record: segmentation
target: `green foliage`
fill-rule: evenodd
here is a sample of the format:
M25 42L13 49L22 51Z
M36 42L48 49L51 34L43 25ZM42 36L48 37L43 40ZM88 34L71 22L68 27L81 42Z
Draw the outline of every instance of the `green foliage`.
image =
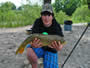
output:
M29 5L30 4L20 6L17 10L15 6L15 5L9 2L5 3L4 3L0 5L0 27L17 27L29 25L32 25L36 19L36 18L40 17L41 7L42 6L34 5L33 6ZM66 0L58 0L63 2L59 3L61 4L59 7L57 2L57 8L61 9L59 10L57 14L55 4L53 4L54 8L54 12L56 20L61 24L64 24L64 21L67 20L71 20L72 18L73 22L90 22L90 10L89 10L87 5L85 5L86 3L85 2L80 6L82 7L77 8L75 12L74 12L72 16L68 16L65 11L66 11L63 7L67 8L66 9L70 7L71 6L73 1L69 3L71 4L69 5L70 4L67 5L68 1L72 1L71 0L67 0L67 3L66 1L65 3ZM71 9L67 10L68 12L73 13L69 10L73 10L74 9L70 8ZM62 4L66 4L67 6L62 6ZM79 4L80 3L76 4L79 5ZM76 1L78 0L74 0ZM64 10L61 10L62 9Z
M33 23L37 17L38 18L40 15L40 13L41 7L40 7L36 5L33 6L25 5L22 10L22 16L26 18L24 19L27 21L25 21L28 25L33 24Z
M82 6L83 5L87 5L87 1L90 1L88 0L80 0Z
M81 6L82 5L87 4L87 0L55 0L55 5L54 3L55 11L58 12L61 10L64 11L67 15L71 16L73 14L77 7Z
M16 7L13 3L9 2L4 2L6 3L1 3L0 9L7 12L9 10L15 10L16 8Z
M88 7L90 10L90 0L87 0Z
M38 18L40 15L40 13L41 7L40 7L36 5L32 6L28 5L24 5L20 7L22 8L18 10L12 10L12 9L7 11L6 13L6 9L7 9L6 7L5 10L2 11L2 8L0 11L0 27L16 27L28 25L34 24L33 23L37 17ZM3 11L4 11L4 12L3 13Z
M64 21L69 19L70 17L65 14L65 12L61 11L57 13L56 13L55 17L56 19L59 23L60 24L64 24Z
M74 22L90 22L90 10L89 10L87 5L83 5L85 6L82 6L76 9L75 13L73 14L73 18L72 18Z

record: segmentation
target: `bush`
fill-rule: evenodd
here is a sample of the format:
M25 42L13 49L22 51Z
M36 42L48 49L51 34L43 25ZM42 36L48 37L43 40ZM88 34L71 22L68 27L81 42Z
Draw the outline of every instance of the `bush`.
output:
M28 8L28 10L23 11L23 16L24 16L26 21L24 21L28 24L26 25L30 25L34 23L35 19L39 17L40 15L41 8L37 6L30 6L32 7Z
M41 7L37 6L28 6L30 7L25 7L25 9L23 10L9 10L6 12L4 12L0 11L0 27L16 27L30 25L34 23L32 22L36 21L34 20L40 16L40 13Z
M73 15L72 17L74 18L72 18L74 22L80 23L81 22L90 22L90 10L89 10L87 5L84 5L76 9L75 13Z
M55 17L56 19L59 23L60 24L64 24L64 21L69 19L69 15L68 17L63 11L58 12L60 13L55 13Z

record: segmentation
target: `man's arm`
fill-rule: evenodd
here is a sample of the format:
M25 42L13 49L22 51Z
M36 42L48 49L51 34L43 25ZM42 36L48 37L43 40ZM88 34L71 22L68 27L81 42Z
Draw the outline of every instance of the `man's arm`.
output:
M32 34L35 33L39 33L39 25L38 18L34 23L32 27ZM37 48L41 47L42 43L41 44L40 39L36 38L31 42L32 47Z
M63 47L63 43L62 45L60 41L57 41L59 42L53 41L50 46L52 48L56 49L58 51L62 49ZM57 25L56 30L56 34L61 36L64 37L61 26L58 24Z

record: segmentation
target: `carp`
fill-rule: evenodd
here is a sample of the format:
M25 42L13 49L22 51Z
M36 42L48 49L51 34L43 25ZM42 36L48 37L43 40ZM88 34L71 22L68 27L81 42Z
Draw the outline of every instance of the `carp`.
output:
M37 34L30 34L29 37L28 37L24 40L16 51L16 56L19 52L21 55L24 51L24 49L28 43L29 45L31 41L32 42L35 38L41 39L40 40L42 43L42 47L45 46L46 46L50 45L52 41L57 41L55 42L60 41L62 43L60 44L65 44L65 42L64 37L62 37L58 35L47 35L39 34L35 33Z

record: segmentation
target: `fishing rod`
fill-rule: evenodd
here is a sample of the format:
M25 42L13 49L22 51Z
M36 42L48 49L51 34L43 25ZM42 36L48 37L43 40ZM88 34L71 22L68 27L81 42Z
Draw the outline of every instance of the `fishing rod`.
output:
M86 28L85 29L76 43L71 51L62 65L61 68L64 68L64 64L65 65L67 61L70 57L73 52L80 41L83 36L90 25L90 23L88 23Z

